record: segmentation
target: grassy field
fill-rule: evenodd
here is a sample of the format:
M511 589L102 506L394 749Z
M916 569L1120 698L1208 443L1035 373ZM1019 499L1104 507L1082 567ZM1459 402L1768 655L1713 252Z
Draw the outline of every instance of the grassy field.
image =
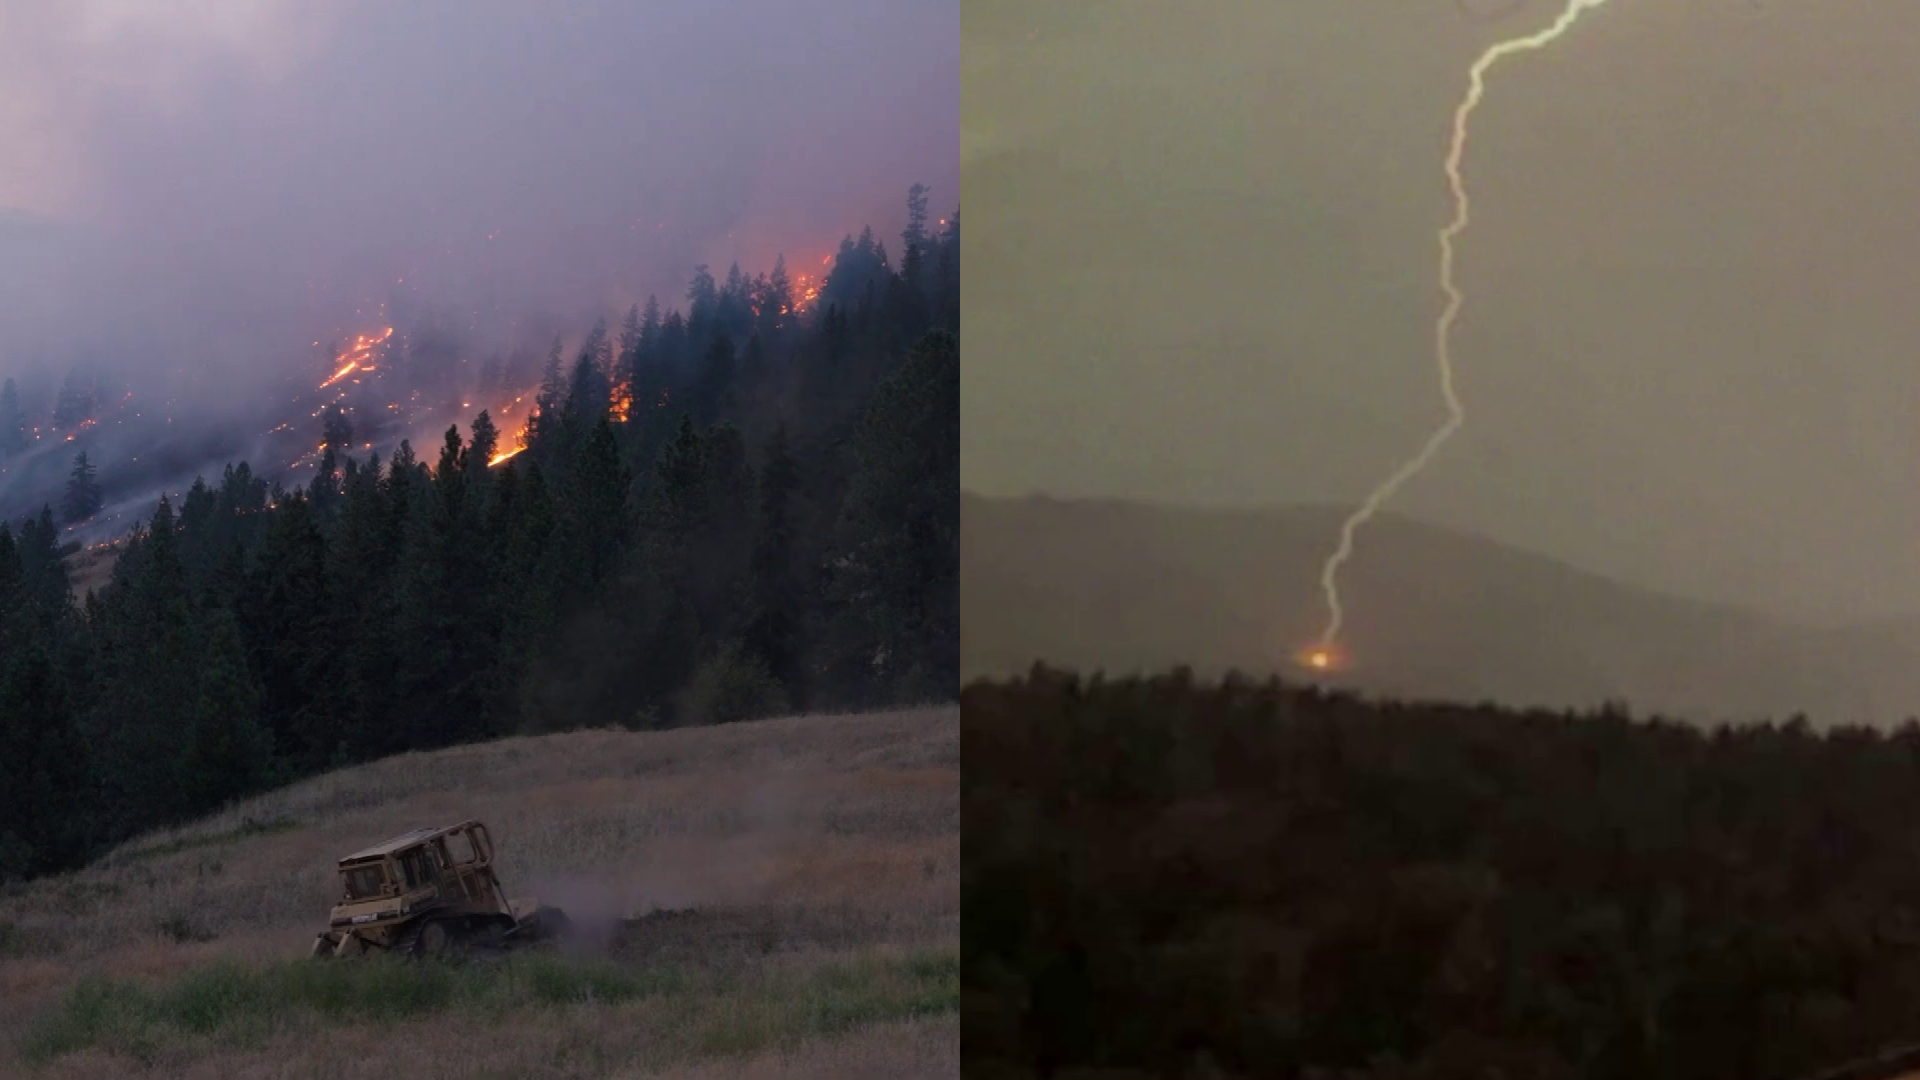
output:
M411 754L314 778L189 826L142 836L80 872L15 888L0 897L0 1071L54 1077L479 1077L958 1076L959 811L957 709L943 708L868 715L800 718L653 733L581 732ZM507 891L566 907L581 931L567 949L455 964L321 963L302 959L335 896L337 856L419 826L472 818L489 823Z

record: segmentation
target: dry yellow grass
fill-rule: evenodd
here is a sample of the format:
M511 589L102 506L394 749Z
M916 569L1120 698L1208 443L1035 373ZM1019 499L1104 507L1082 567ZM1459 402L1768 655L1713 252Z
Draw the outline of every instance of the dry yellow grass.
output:
M102 589L111 578L113 567L120 553L120 541L115 541L104 545L79 551L65 559L73 594L78 599L84 597L87 592Z
M653 733L587 732L516 739L394 758L314 778L185 827L140 837L78 873L32 883L0 898L0 1025L21 1032L47 1019L89 974L164 989L221 962L267 968L305 952L334 898L338 856L415 827L478 818L490 824L508 892L558 903L576 918L590 947L626 970L678 972L678 991L610 1004L522 1005L507 1012L446 1009L380 1028L388 1056L370 1059L363 1046L285 1024L242 1038L177 1039L137 1054L109 1046L27 1061L18 1039L0 1040L0 1071L74 1078L145 1074L275 1077L444 1076L957 1076L958 1026L953 1013L823 1031L817 1019L799 1025L786 988L801 996L857 970L881 974L958 953L958 711L952 707L849 716L813 717ZM654 909L691 909L695 912L625 923Z

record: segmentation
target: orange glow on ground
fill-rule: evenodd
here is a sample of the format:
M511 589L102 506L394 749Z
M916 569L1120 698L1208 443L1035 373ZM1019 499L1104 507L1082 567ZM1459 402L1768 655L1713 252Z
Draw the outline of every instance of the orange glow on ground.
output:
M375 336L357 335L353 344L344 350L335 360L340 366L333 375L320 384L320 388L326 388L358 370L370 370L372 352L378 346L385 343L392 335L394 329L387 327Z
M1295 660L1301 666L1317 673L1330 673L1341 670L1348 666L1347 658L1334 649L1326 646L1317 646L1302 651L1296 655Z

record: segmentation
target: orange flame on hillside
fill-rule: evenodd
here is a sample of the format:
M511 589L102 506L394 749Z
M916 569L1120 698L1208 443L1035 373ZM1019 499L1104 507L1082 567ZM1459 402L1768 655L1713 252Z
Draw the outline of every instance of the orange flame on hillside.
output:
M337 370L333 375L319 385L323 389L330 386L357 370L372 370L372 351L392 337L393 327L386 327L376 335L356 335L354 342L336 358Z
M397 399L381 384L399 370L386 362L382 348L395 340L395 327L385 326L351 337L334 358L334 370L318 386L319 394L294 398L311 407L308 416L320 420L329 408L340 408L350 415L362 410L383 439L404 434L418 445L428 445L450 422L469 427L473 406L507 389L494 381L476 397L450 398L441 406L431 390L424 399L419 388ZM525 452L531 417L539 412L530 386L487 411L499 430L501 439L517 445L500 447L488 455L488 466L498 466ZM620 363L607 372L610 382L609 415L617 423L630 423L648 411L668 408L669 392L659 388L657 401L639 401L626 364ZM790 275L789 298L780 315L792 316L816 306L837 255L824 254L814 272ZM324 445L302 453L288 465L289 470L316 464L324 455ZM306 420L288 420L267 433L278 434L306 427ZM461 414L456 420L450 413L456 400ZM459 387L469 394L476 388L469 384ZM756 297L754 315L762 314Z
M609 407L612 420L622 424L628 420L632 405L632 389L630 379L622 378L613 385Z
M799 273L794 279L794 290L793 309L797 311L804 310L816 300L824 278Z

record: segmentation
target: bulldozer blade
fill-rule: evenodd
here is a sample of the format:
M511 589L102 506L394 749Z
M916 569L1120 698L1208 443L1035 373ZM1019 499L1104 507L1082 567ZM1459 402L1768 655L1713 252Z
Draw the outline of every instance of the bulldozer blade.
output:
M510 939L526 942L560 939L568 936L573 925L564 911L556 907L528 903L525 908L515 904L516 925L505 935Z

